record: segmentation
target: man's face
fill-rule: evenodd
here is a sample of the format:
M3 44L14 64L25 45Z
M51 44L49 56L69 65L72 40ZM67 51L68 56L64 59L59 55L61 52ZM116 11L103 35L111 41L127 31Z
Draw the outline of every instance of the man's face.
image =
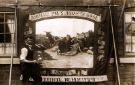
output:
M34 45L34 40L29 38L27 38L26 43L30 45Z

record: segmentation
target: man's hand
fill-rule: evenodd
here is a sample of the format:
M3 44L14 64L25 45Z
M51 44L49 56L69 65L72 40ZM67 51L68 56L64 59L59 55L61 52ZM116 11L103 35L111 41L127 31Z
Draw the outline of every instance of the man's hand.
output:
M41 64L43 59L40 57L37 59L37 63L40 64Z
M37 63L37 60L33 60L33 63Z

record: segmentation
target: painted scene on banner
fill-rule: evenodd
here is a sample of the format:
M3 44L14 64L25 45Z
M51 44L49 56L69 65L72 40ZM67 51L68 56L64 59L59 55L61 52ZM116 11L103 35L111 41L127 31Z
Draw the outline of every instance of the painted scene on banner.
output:
M45 50L44 51L45 59L43 62L43 67L48 68L93 68L93 47L94 41L93 43L94 37L94 23L90 21L81 19L69 18L57 18L55 19L49 19L36 22L36 43L42 45L42 46ZM48 59L50 60L47 60Z

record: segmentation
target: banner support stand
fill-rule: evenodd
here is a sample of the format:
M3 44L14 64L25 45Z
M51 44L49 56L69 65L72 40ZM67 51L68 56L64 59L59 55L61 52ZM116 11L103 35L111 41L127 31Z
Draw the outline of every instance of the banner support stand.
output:
M14 41L15 35L15 31L17 28L17 7L16 5L14 9L15 9L14 13L15 12L14 14L15 18L15 24L14 22L15 27L13 28L13 32L14 34L12 40L13 38L12 43L12 48L11 53L12 51L11 55L10 62L10 67L9 80L9 84L7 85L12 85L12 71L13 65L13 61L14 57L13 59L14 55ZM16 3L18 3L18 0L16 0ZM12 35L11 34L11 36L12 36Z
M109 5L109 11L111 22L111 28L113 40L113 45L115 57L115 59L114 57L115 61L117 73L118 85L121 85L120 76L119 69L118 58L116 48L115 38L114 33L114 29L113 25L112 16L111 7Z

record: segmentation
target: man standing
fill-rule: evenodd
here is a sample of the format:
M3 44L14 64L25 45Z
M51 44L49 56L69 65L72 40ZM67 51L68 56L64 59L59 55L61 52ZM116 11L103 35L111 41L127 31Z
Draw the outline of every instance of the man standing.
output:
M41 79L40 68L38 63L39 61L38 60L34 60L33 56L34 54L34 45L35 47L34 42L34 38L31 36L30 36L26 38L25 41L25 45L22 47L21 52L20 59L21 63L22 77L23 77L22 81L22 85L28 85L29 79L30 77L33 78L34 81L32 85L41 85L42 77Z

